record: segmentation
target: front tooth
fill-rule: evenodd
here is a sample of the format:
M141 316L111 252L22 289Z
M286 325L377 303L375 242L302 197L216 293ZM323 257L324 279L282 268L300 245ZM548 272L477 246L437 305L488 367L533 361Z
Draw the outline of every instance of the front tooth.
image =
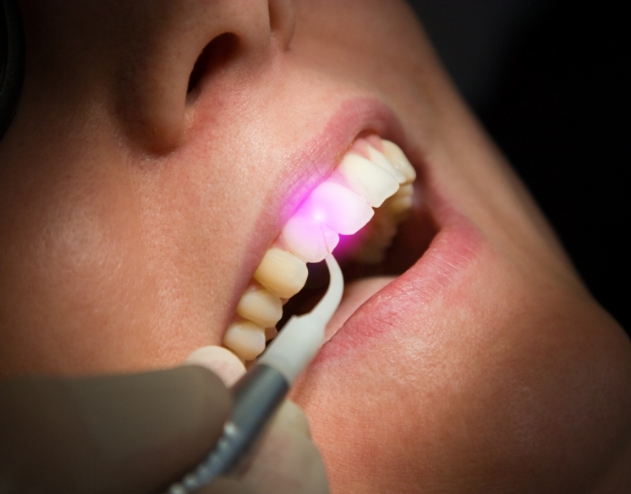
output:
M389 197L396 193L399 187L398 181L387 171L367 159L352 153L348 153L344 158L337 170L343 177L352 191L363 197L370 206L375 207L379 207Z
M339 242L339 238L338 234L326 225L316 220L306 217L298 216L294 216L287 222L282 231L282 238L289 250L299 258L306 262L319 262L323 260L328 253L332 252Z
M250 286L243 295L236 309L237 314L263 328L273 327L282 318L282 303L279 297L274 295L262 287Z
M306 263L292 254L283 250L276 248L271 248L266 253L253 276L256 280L273 294L281 298L289 299L304 287L308 274Z
M366 147L369 159L374 163L378 165L387 171L392 174L399 184L403 184L407 182L407 179L405 175L389 161L383 153L379 151L369 144L368 143Z
M383 152L393 166L403 173L406 178L406 184L413 182L416 178L416 172L404 153L396 144L386 140L382 140Z
M364 199L347 187L327 180L317 186L297 212L297 216L311 218L325 224L337 233L347 235L353 234L367 224L374 214L373 209Z
M264 329L248 321L233 322L229 327L224 336L223 344L230 349L241 358L245 360L253 360L264 351L265 347L266 337Z

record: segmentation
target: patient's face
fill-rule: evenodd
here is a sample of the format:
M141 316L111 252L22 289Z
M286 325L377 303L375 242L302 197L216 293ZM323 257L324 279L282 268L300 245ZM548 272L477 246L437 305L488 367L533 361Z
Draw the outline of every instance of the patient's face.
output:
M399 145L416 169L413 201L386 260L371 268L352 266L353 272L383 275L347 284L346 300L328 330L328 342L293 394L305 409L325 459L334 492L492 491L557 492L583 487L608 469L629 437L623 435L630 408L630 346L614 321L590 298L531 199L454 92L406 3L392 0L214 0L142 1L22 0L27 45L26 78L15 119L0 145L0 377L33 372L74 374L136 370L176 365L197 347L222 343L244 291L262 284L251 279L270 246L288 247L280 232L315 187L340 175L338 168L349 154L369 156L366 143L386 153L382 138ZM257 337L248 326L231 341L245 355Z

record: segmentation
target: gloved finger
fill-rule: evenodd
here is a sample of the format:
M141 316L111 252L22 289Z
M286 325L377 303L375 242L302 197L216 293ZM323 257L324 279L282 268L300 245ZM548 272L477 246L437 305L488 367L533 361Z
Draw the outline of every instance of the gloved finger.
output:
M210 485L204 487L195 492L198 494L264 494L270 491L265 491L257 490L252 487L247 485L242 481L235 479L219 478Z
M318 494L328 492L328 484L322 459L315 445L311 440L309 423L303 411L292 401L285 400L273 421L268 432L254 456L246 473L237 479L223 478L200 490L199 494L231 493L246 494L286 493L297 494ZM245 367L233 353L222 347L204 347L193 353L186 362L206 366L221 376L227 385L232 385L245 371Z
M24 378L10 382L0 388L0 477L9 492L54 492L127 493L134 494L157 491L192 468L212 447L219 436L230 409L230 394L218 377L202 367L186 366L175 369L141 374L74 379L66 378Z
M311 439L307 418L299 407L287 399L281 407L270 428L263 440L248 469L241 478L245 485L253 486L261 493L265 492L303 494L323 494L328 492L328 483L323 461L317 448Z
M207 346L198 349L189 356L184 363L204 366L219 376L227 387L232 386L246 371L245 366L234 353L223 347L215 346Z
M284 429L290 430L297 434L303 434L307 439L311 438L310 426L307 418L303 411L299 408L297 404L287 398L281 406L275 419L280 425Z

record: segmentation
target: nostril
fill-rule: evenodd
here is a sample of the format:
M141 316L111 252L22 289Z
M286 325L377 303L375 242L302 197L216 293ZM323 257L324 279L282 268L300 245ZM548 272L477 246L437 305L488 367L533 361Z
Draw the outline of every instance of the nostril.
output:
M212 40L202 51L195 63L189 79L187 94L190 94L196 90L201 82L206 76L215 72L233 59L237 51L239 43L238 37L232 33L223 33Z

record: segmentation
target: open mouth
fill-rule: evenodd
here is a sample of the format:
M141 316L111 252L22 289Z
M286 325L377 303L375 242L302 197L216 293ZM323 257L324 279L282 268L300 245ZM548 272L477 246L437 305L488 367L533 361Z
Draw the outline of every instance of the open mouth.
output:
M334 252L343 269L346 283L344 300L327 333L328 340L353 310L391 280L405 271L421 256L437 231L425 212L415 185L416 171L403 152L396 144L372 134L357 139L330 176L316 187L287 222L261 261L239 302L232 322L224 334L223 344L245 362L255 360L291 315L307 311L317 302L328 284L328 273L322 262L327 253ZM423 226L419 231L419 219Z

